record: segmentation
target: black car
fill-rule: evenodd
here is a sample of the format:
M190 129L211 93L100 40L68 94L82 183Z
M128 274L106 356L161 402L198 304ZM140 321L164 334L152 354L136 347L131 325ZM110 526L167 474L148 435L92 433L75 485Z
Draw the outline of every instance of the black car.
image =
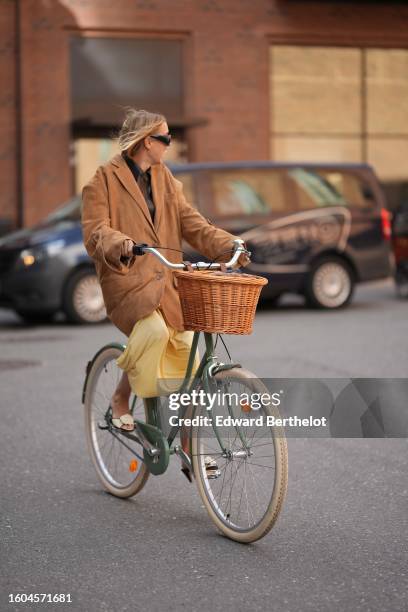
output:
M261 296L276 300L286 292L301 293L312 306L334 309L344 306L350 301L355 283L383 278L391 273L390 222L381 188L371 166L356 164L281 164L270 162L188 164L170 167L175 176L183 182L185 195L209 221L245 239L252 254L252 262L244 271L265 276L269 281ZM102 295L96 276L94 266L83 245L80 220L80 198L76 197L36 227L12 233L0 240L0 306L12 308L27 320L44 320L62 309L71 321L93 323L107 318ZM186 246L188 259L202 258Z
M0 306L12 309L28 322L44 322L53 318L56 312L63 310L70 321L80 323L94 323L106 319L106 313L101 289L96 276L94 266L83 245L80 218L80 197L75 197L35 227L14 232L0 239Z

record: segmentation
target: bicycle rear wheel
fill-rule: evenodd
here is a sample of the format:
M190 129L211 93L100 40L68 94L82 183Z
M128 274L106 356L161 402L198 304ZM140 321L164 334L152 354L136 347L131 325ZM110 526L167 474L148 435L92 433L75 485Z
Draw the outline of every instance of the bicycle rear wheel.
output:
M123 372L115 363L124 349L119 345L112 344L102 348L95 357L88 373L84 398L85 424L87 442L90 455L98 476L104 488L114 495L122 498L131 497L140 491L146 483L149 472L143 460L143 449L141 445L125 436L112 426L110 402L113 392L117 386ZM147 410L144 401L131 394L129 405L134 418L143 421L147 421Z
M230 400L217 402L210 413L203 406L198 414L209 416L213 419L218 415L223 423L227 422L225 417L242 418L254 418L262 416L262 425L224 425L217 428L222 443L223 451L212 427L207 425L198 426L192 429L192 463L199 493L212 520L224 535L234 540L244 543L254 542L267 534L276 522L282 508L287 488L288 472L287 446L283 428L268 426L266 416L280 417L278 412L274 406L264 406L254 411L248 404L236 405ZM213 377L219 397L242 398L245 394L254 397L264 393L270 395L270 391L266 387L255 375L243 369L236 368L218 373ZM218 469L208 470L209 458L216 461Z

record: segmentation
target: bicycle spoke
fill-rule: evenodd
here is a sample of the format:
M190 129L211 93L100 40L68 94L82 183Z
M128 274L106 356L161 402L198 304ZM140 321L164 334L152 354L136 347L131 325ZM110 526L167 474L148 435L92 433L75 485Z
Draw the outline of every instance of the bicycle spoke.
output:
M252 470L251 466L248 463L248 466L251 471L254 478L255 479L259 482L259 476L255 474ZM260 490L263 491L262 485L261 483L261 486Z
M256 497L257 499L258 505L260 505L258 495L258 489L255 482L255 476L250 463L247 463L251 476L253 483L254 488ZM265 499L263 491L261 487L259 490L260 495L263 497L263 503L268 503L270 499Z
M195 453L190 456L206 456L210 453L206 452L204 453ZM221 451L211 451L211 455L215 455L213 454L220 455L220 456L224 453Z
M229 498L227 501L227 507L229 502L230 509L229 516L231 516L231 511L232 493L232 489L237 476L239 470L242 465L242 460L241 463L237 466L230 488L230 493Z
M274 469L274 467L272 466L268 466L260 464L254 463L255 462L247 461L248 465L253 465L259 467L267 468L270 469Z
M258 459L263 458L274 458L274 455L256 455L257 460Z
M251 449L255 448L259 448L263 446L269 446L273 445L273 441L271 439L269 442L261 443L262 444L251 445Z
M241 487L241 492L239 504L238 509L237 519L236 520L238 524L240 514L241 504L244 490Z
M247 465L245 462L245 470L244 483L245 493L247 505L248 520L249 526L251 525L251 521L250 514L251 514L252 516L252 512L250 513L250 506L248 496L246 485L246 471Z

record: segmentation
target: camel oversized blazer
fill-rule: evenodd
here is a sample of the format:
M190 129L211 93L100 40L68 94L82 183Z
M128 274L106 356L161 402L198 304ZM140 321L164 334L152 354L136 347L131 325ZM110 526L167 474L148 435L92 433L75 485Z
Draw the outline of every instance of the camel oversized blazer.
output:
M151 177L153 197L156 209L154 225L143 195L124 159L118 154L105 165L98 168L93 178L83 189L82 228L85 247L95 264L109 318L124 333L129 336L135 323L141 318L151 314L159 305L168 324L178 331L184 330L181 308L173 271L166 267L151 253L133 259L128 266L120 261L121 246L124 240L129 238L138 243L146 243L150 246L163 246L181 250L183 238L195 249L211 261L227 250L231 253L232 241L236 237L214 226L186 201L181 182L177 180L163 163L151 165ZM168 250L161 250L171 262L182 262L182 254ZM227 253L217 261L227 261L231 255Z

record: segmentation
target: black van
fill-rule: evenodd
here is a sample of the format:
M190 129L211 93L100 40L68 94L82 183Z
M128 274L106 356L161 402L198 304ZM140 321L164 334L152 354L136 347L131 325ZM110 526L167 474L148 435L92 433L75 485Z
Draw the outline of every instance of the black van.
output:
M349 302L355 283L386 277L390 274L390 224L382 192L372 168L365 165L280 164L269 162L185 164L171 167L173 174L182 181L187 200L197 206L204 216L215 224L245 239L252 253L252 262L245 270L268 278L269 282L261 296L276 299L285 292L297 292L305 295L309 303L326 308L339 308ZM45 321L62 309L69 320L79 323L96 323L106 318L103 297L96 276L94 266L83 245L80 218L80 197L75 197L35 227L14 232L0 239L0 307L11 308L28 321ZM203 259L189 250L188 259Z
M372 168L361 164L337 164L253 162L189 164L172 169L177 178L182 181L187 199L196 204L201 213L215 224L245 239L252 254L252 262L245 271L268 277L269 283L261 295L275 299L288 291L303 294L310 305L330 309L340 308L350 301L355 283L384 278L391 274L390 219L382 190Z

